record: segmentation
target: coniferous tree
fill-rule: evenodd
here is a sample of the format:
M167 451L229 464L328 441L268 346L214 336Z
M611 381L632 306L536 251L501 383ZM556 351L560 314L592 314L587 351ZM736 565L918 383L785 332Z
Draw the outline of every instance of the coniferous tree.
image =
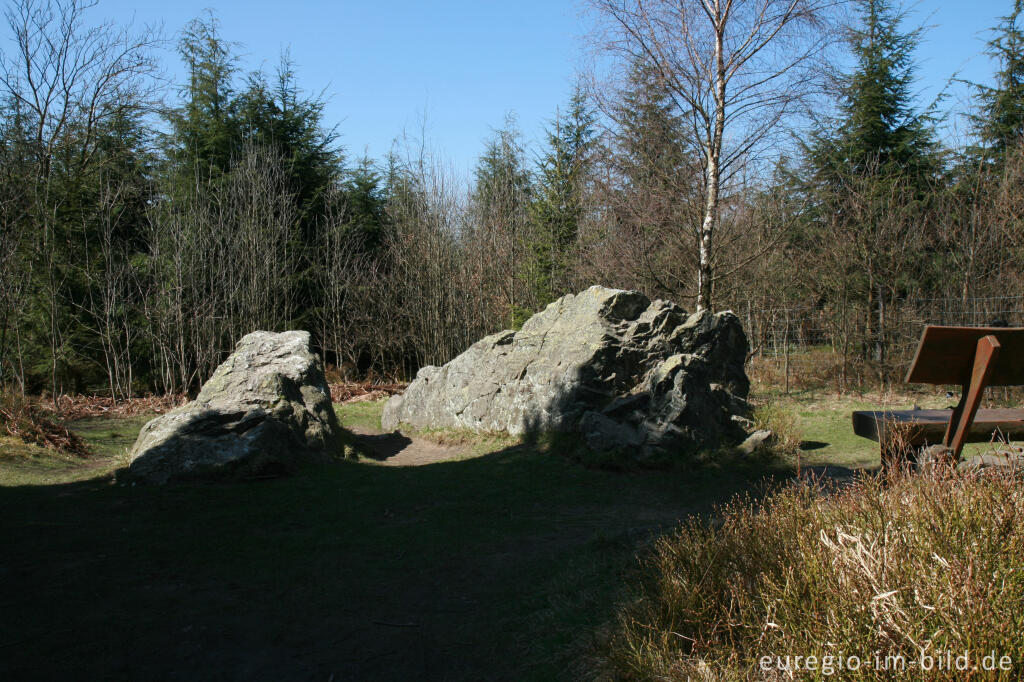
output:
M9 365L0 358L22 386L37 389L47 386L55 394L65 390L83 390L97 375L96 368L103 364L91 339L89 297L92 291L88 270L106 213L108 190L135 181L118 160L135 156L140 112L148 107L154 94L150 78L157 66L150 51L156 39L148 30L138 34L110 23L91 24L89 12L93 4L79 1L14 0L4 12L13 50L0 50L0 83L7 122L3 129L5 178L13 197L9 215L14 219L12 241L19 251L19 277L29 278L14 288L24 293L12 317L9 313L3 323L17 331L16 360Z
M371 160L364 156L348 174L344 184L344 221L348 230L352 231L362 251L368 254L379 255L384 245L388 225L386 188L382 186L382 178Z
M293 303L293 326L309 327L319 306L324 305L316 284L318 277L316 252L321 241L323 223L342 208L331 203L344 200L341 190L344 170L342 152L336 144L336 132L323 126L324 100L319 97L305 95L297 84L295 69L287 54L283 55L272 83L262 71L249 74L244 89L236 88L237 71L231 45L221 38L216 18L209 16L190 22L178 46L189 73L183 105L169 114L172 130L168 146L169 174L188 196L194 187L202 186L217 194L218 183L230 186L230 176L253 152L274 159L282 175L280 187L294 217L288 275L291 284L290 299ZM208 197L208 201L220 202L222 198Z
M294 66L286 52L277 68L273 85L268 82L265 74L258 72L249 75L247 89L239 94L232 108L236 118L239 140L270 148L283 158L289 179L289 187L302 214L302 233L311 241L314 237L314 224L325 212L331 189L342 179L343 155L336 145L337 135L335 130L325 128L323 122L324 100L319 97L306 97L298 85Z
M656 71L641 60L633 64L628 81L610 111L616 127L601 155L605 160L598 189L609 209L604 215L606 242L614 247L601 249L591 257L612 265L612 269L649 293L677 298L695 296L693 285L696 277L699 230L702 216L700 162L688 152L685 123L677 113Z
M293 282L297 316L293 324L302 327L309 326L314 311L323 304L315 282L316 252L321 242L323 221L336 209L330 204L339 198L338 189L343 180L343 156L336 144L336 131L323 126L324 102L320 97L306 97L298 86L293 63L285 53L276 71L274 83L270 84L263 73L258 72L248 75L248 87L232 101L234 128L237 132L236 146L249 145L268 149L282 161L286 189L297 211L294 272L289 273Z
M912 55L921 37L921 28L902 31L903 14L893 8L889 0L859 0L860 25L850 30L848 38L856 62L853 71L843 79L838 117L829 129L818 131L807 151L807 174L813 195L812 208L805 215L819 236L812 244L834 244L844 265L842 281L837 284L845 299L852 297L864 303L865 352L875 360L882 376L887 355L886 318L887 303L920 285L932 275L931 253L935 240L928 225L919 219L941 183L942 159L929 118L915 110L912 100L915 66Z
M531 299L532 290L523 284L529 210L532 194L532 179L526 164L524 144L514 118L510 116L503 128L497 131L487 143L474 171L475 181L471 199L474 222L473 233L469 235L479 259L477 266L482 269L482 279L501 301L501 305L508 311L510 322L515 325L526 319L536 306L536 301Z
M913 54L921 38L921 28L900 32L905 15L894 10L889 0L860 0L859 7L862 25L850 30L848 38L856 63L855 69L843 78L836 133L818 133L811 154L820 176L832 173L882 176L897 174L907 177L926 179L937 170L937 149L932 128L927 117L915 111L912 100L912 90L915 74Z
M986 54L996 60L999 66L993 86L976 85L982 111L971 117L980 139L982 153L990 159L1001 160L1008 149L1018 143L1024 135L1024 33L1019 25L1024 7L1024 0L1014 0L1012 12L1003 18L993 31L995 35L987 43Z
M593 171L593 149L595 141L595 117L582 90L578 86L570 101L566 115L557 114L553 125L546 133L548 149L538 164L536 195L531 207L533 234L530 245L533 259L531 280L538 306L543 306L567 292L570 265L569 252L579 235L580 224L584 217L586 196Z
M219 32L219 22L209 14L206 18L196 18L187 25L178 44L178 49L187 71L187 82L183 90L182 107L169 111L168 116L172 129L168 154L177 171L185 174L185 178L216 176L228 172L236 145L237 136L232 115L233 81L237 72L236 59L230 52L231 46L222 39Z

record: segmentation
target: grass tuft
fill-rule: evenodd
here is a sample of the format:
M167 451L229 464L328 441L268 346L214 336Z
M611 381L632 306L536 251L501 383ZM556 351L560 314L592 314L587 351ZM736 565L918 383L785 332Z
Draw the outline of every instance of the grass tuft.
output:
M803 438L802 433L798 425L796 415L791 409L787 409L777 402L773 401L755 407L753 417L756 429L763 429L771 431L774 435L775 439L772 449L776 456L788 459L798 455Z

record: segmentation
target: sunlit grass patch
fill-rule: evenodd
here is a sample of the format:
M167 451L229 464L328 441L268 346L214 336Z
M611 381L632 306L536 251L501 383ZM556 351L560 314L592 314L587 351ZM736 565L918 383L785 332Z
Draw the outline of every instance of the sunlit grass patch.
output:
M358 401L341 404L334 404L334 409L342 426L347 428L356 427L361 427L374 430L381 430L381 415L388 398L385 397L377 400L370 400Z

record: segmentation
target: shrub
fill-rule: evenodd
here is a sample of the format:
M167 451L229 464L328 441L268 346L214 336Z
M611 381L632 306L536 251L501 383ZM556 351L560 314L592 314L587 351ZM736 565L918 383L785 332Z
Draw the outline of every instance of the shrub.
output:
M870 663L856 672L857 679L891 679L902 672L920 680L993 679L993 673L981 670L984 655L1009 656L1014 670L1002 675L1018 679L1024 660L1024 491L1013 477L952 477L941 481L925 476L902 476L888 482L864 477L846 488L828 493L819 483L796 482L756 503L744 498L730 503L714 525L693 521L658 541L647 561L636 599L622 608L603 651L603 673L619 679L811 679L828 677L821 666L830 660L839 679L850 678L850 670L835 668L853 656ZM790 670L778 670L788 656L816 656L817 672L789 661ZM965 653L976 670L957 670L958 657ZM952 668L940 668L935 661L949 652ZM767 670L762 668L762 656L771 656ZM931 657L931 671L920 667Z

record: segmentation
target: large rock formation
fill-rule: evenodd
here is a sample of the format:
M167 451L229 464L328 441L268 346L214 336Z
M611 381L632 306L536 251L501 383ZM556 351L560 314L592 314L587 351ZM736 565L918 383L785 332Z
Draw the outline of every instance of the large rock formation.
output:
M328 459L339 447L340 430L319 358L309 348L309 332L297 331L274 333L259 331L244 336L228 359L218 367L195 400L145 424L131 452L130 477L156 483L189 479L232 479L287 472L301 462Z
M746 402L749 386L744 367L748 344L738 318L730 312L688 314L674 303L658 300L652 302L641 293L594 286L579 294L565 296L530 318L519 332L505 331L484 338L443 367L424 366L404 394L389 399L382 417L384 428L466 428L478 431L505 431L517 435L532 431L579 430L593 449L627 448L639 457L734 444L744 440L749 408Z

